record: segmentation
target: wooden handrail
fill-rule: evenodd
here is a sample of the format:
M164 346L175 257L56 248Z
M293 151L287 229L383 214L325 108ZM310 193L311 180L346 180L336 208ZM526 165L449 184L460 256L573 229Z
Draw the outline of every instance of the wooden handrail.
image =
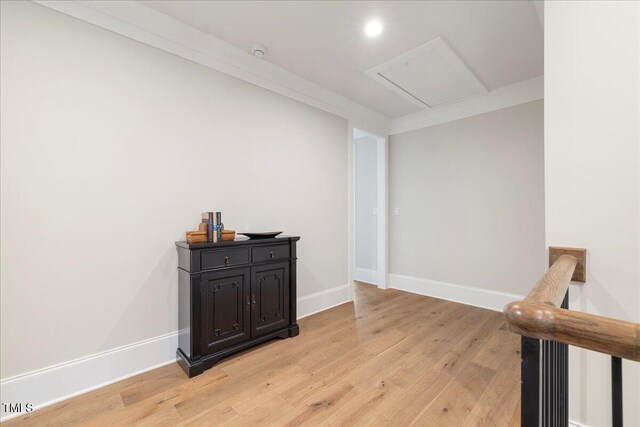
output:
M511 331L531 338L551 340L640 362L640 324L550 306L522 301L508 304L504 311Z
M531 338L556 341L640 362L640 324L559 308L561 304L578 261L574 256L562 255L551 267L523 300L510 303L503 309L511 332Z
M531 290L524 300L526 302L551 305L557 307L561 305L570 281L577 264L577 259L569 255L561 255Z

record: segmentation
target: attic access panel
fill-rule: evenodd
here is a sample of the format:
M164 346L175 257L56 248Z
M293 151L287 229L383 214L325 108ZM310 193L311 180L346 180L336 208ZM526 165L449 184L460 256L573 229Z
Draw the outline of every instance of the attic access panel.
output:
M444 40L440 37L386 62L367 71L366 74L404 98L423 109L427 109L478 94L488 93L487 89L466 66Z

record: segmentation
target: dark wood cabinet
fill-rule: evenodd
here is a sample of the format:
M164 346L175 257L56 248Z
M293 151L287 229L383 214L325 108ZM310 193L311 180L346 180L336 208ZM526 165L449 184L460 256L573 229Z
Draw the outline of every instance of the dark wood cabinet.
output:
M190 377L201 373L224 357L271 339L297 336L299 332L296 315L296 243L300 237L283 236L276 238L213 243L191 244L176 242L179 260L179 347L177 351L177 361Z

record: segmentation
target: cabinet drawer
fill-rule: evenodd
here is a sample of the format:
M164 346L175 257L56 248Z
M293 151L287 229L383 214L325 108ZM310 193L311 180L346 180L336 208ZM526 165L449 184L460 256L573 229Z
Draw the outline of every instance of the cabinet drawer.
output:
M273 260L279 260L286 259L290 258L290 248L288 244L278 244L280 245L257 246L253 248L252 253L252 262L261 262Z
M249 248L239 248L235 249L225 249L206 251L201 251L201 269L204 270L229 266L240 265L249 263Z

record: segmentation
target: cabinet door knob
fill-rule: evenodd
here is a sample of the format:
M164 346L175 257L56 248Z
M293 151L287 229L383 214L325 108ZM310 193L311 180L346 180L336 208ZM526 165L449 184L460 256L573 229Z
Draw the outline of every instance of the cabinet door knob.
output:
M229 262L229 257L227 256L225 256L224 261L225 264L228 264Z
M256 294L252 294L252 308L255 309L256 302L255 295Z
M246 305L249 306L251 305L249 293L248 295L247 293L246 298Z
M270 258L274 258L274 252L272 251L270 251Z

